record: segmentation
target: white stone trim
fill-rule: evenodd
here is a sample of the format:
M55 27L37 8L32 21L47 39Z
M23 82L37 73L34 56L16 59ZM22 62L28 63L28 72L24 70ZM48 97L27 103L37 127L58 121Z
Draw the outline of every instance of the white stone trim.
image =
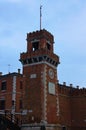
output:
M41 120L46 121L47 121L47 74L46 70L47 72L46 66L47 68L46 64L44 67L44 71L42 73L42 77L41 75L43 87L44 92L43 90L44 97L43 108L43 119Z
M13 119L12 120L14 121L15 112L16 100L16 76L13 76L13 80L12 91L12 101L14 101L14 105L12 106L12 110L11 111L13 115Z
M59 97L57 93L57 116L59 116L60 112L59 101Z
M52 65L49 63L45 61L41 61L41 62L29 64L23 65L23 67L25 67L35 65L44 64L48 65L53 68L56 69L58 67L56 67L53 65Z

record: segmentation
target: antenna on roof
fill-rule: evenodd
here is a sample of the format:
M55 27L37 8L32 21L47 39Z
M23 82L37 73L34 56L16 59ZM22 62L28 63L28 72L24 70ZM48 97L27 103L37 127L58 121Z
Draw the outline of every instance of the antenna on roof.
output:
M10 66L12 65L8 64L8 73L10 73Z
M41 31L42 21L42 5L40 5L40 29Z

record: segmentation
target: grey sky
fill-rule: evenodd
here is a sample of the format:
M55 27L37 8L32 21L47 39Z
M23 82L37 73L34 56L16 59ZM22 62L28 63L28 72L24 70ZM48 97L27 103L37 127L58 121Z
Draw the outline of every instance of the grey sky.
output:
M55 39L54 50L56 54L60 56L60 62L61 62L57 69L58 69L58 76L59 80L61 83L65 81L68 85L72 83L75 85L73 86L79 85L82 87L86 87L86 0L49 0L42 0L0 0L0 72L1 70L4 74L8 72L8 68L9 70L8 64L10 64L10 72L17 71L17 69L22 67L20 62L18 60L20 57L20 52L26 51L26 33L34 31L39 30L39 12L40 4L42 4L43 5L42 10L42 28L44 28L53 34Z

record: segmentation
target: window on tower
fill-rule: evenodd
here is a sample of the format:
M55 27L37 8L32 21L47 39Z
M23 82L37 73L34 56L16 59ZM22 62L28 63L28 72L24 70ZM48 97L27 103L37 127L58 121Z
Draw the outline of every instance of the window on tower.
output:
M47 43L47 49L50 50L50 45L51 44Z
M37 41L38 42L33 42L32 45L32 50L34 51L38 50L39 46L39 42Z

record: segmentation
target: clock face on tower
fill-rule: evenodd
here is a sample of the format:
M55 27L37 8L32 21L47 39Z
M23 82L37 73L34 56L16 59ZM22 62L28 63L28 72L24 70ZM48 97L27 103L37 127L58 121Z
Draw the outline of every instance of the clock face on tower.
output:
M54 73L53 69L49 69L49 76L52 80L54 77Z

